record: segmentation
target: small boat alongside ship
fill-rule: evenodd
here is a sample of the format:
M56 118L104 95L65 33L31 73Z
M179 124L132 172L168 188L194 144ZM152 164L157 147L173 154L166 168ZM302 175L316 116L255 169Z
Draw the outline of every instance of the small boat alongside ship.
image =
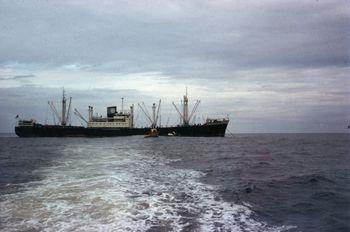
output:
M134 127L134 105L130 106L129 110L125 111L123 108L123 100L121 110L117 112L117 106L113 106L107 107L107 113L106 117L98 116L93 115L93 106L88 106L88 119L84 118L76 108L73 113L86 123L86 126L75 126L68 123L70 115L72 98L69 98L68 106L64 91L63 91L61 115L59 114L52 102L48 103L55 116L61 124L50 125L38 123L35 119L27 120L23 120L19 118L15 130L16 135L20 137L109 137L120 136L143 135L148 137L165 136L180 136L203 137L224 137L229 120L228 118L207 118L203 124L192 124L190 123L200 102L198 99L190 114L189 110L187 92L183 99L183 109L181 113L174 103L173 104L181 119L182 124L168 127L159 126L157 123L159 118L160 100L157 107L155 102L152 107L152 115L149 115L144 105L138 105L152 125L149 127Z
M157 129L153 128L152 128L147 132L146 133L144 137L146 138L157 137L159 136L159 131Z

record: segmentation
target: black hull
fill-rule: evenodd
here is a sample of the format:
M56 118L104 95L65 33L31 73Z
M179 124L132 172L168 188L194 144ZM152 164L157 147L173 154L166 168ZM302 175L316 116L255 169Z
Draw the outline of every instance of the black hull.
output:
M15 132L17 136L22 137L112 137L121 136L144 135L151 128L89 128L77 126L64 126L46 125L36 124L33 126L19 126L15 127ZM187 126L165 127L157 128L160 136L167 136L170 134L177 136L204 137L224 137L227 125L227 123L217 123L215 124L193 125Z

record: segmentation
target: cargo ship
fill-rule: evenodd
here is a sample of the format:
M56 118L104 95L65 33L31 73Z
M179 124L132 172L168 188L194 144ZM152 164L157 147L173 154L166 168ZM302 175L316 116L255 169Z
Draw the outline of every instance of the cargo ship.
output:
M68 105L64 90L63 92L61 114L59 114L52 101L48 103L59 124L44 124L38 123L35 119L23 120L17 115L18 120L15 129L16 135L20 137L108 137L121 136L144 135L148 133L151 129L156 129L159 136L179 136L202 137L224 137L229 120L228 117L222 118L207 118L204 123L194 124L190 123L200 102L198 99L190 114L189 109L187 91L183 98L182 107L183 105L182 113L173 101L173 104L181 119L181 124L174 126L158 126L159 112L161 101L160 99L158 105L153 103L151 116L144 104L137 104L143 112L150 123L150 127L134 127L134 105L130 106L129 110L123 110L123 97L121 110L117 112L117 106L111 106L107 107L107 113L105 117L94 115L92 106L88 106L88 119L85 119L76 108L73 113L86 123L86 126L75 126L68 123L70 116L72 98L69 98Z

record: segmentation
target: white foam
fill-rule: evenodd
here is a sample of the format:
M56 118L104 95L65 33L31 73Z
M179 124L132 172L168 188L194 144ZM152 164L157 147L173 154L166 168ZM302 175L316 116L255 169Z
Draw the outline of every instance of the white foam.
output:
M154 226L160 226L175 231L179 231L187 226L193 226L202 231L211 231L215 230L224 231L280 231L289 228L285 227L271 227L252 218L252 211L246 206L225 202L218 197L214 186L204 184L198 181L205 174L196 171L176 169L166 164L173 161L166 159L159 154L149 151L137 151L113 147L108 149L89 145L82 147L70 145L62 153L62 157L55 166L36 170L45 178L34 184L28 184L24 186L25 191L7 195L1 197L0 208L1 226L4 231L31 230L61 231L144 231Z

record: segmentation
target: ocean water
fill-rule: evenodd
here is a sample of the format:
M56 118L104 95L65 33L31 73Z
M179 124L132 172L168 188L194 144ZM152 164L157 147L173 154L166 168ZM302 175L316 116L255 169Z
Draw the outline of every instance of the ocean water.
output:
M237 134L232 137L218 138L188 138L174 137L144 138L140 136L113 138L32 138L0 137L0 231L7 231L350 231L350 134Z

